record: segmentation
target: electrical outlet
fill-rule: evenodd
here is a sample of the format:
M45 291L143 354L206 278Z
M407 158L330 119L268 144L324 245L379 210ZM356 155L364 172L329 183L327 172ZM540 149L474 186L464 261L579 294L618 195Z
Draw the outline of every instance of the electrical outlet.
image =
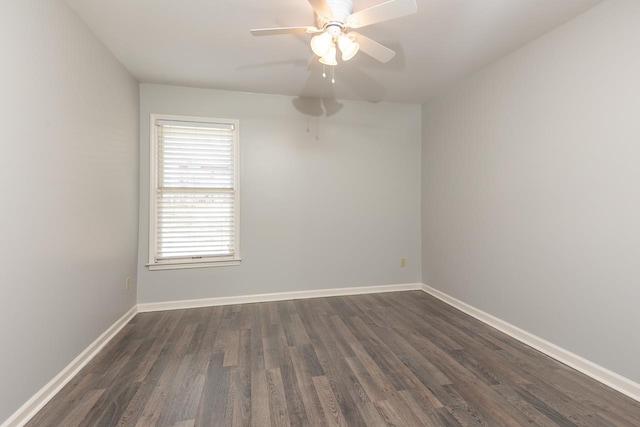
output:
M406 258L401 258L400 261L400 267L406 267Z
M129 290L130 288L130 277L126 277L125 282L125 286L126 290Z

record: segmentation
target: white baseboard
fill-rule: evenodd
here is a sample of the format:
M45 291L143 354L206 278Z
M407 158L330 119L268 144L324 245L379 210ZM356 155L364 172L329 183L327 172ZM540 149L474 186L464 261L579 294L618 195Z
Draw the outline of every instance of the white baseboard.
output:
M500 319L429 286L423 284L422 290L484 323L553 358L622 393L637 401L640 401L640 384L622 376L541 338Z
M410 284L402 284L384 285L360 287L338 288L315 290L286 292L238 296L200 299L138 304L138 312L147 312L204 307L239 304L265 302L339 296L366 294L403 291L418 290L422 290L423 285L420 283L414 283Z
M137 312L137 307L134 306L111 326L93 342L56 376L33 396L0 426L1 427L20 427L24 425L62 389L111 339L134 317Z

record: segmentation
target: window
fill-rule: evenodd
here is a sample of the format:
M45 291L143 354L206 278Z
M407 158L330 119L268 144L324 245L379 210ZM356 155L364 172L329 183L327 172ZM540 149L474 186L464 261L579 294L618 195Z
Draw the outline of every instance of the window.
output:
M158 115L151 115L150 188L150 215L149 266L150 270L233 265L240 263L239 244L239 203L238 120Z

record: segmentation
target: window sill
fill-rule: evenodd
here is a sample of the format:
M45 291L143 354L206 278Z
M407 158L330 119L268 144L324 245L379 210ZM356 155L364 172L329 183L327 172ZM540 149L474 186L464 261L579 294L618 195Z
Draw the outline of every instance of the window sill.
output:
M146 265L150 271L163 270L185 269L217 267L234 266L240 265L241 261L240 258L236 260L220 261L189 262L162 263L152 264L148 264Z

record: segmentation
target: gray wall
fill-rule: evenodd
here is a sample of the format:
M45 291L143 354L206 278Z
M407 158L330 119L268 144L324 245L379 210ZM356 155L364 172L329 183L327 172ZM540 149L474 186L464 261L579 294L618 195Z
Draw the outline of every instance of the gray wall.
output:
M477 74L423 107L422 195L423 281L434 287L633 380L640 381L640 309L640 68L640 1L608 1Z
M3 64L0 68L0 119L1 123L0 188L2 203L0 222L2 272L0 282L0 424L49 381L113 323L135 304L135 289L125 292L124 277L136 275L138 170L138 87L134 80L70 9L61 1L22 0L3 2L0 17L0 48Z
M329 288L421 282L420 232L420 105L381 104L346 102L336 115L317 118L306 116L294 108L291 97L251 94L143 84L141 88L140 137L141 178L138 299L139 303ZM237 266L149 272L144 265L148 259L149 113L177 114L239 119L241 147L241 229L242 264ZM407 258L407 267L401 268L399 262L401 257Z

